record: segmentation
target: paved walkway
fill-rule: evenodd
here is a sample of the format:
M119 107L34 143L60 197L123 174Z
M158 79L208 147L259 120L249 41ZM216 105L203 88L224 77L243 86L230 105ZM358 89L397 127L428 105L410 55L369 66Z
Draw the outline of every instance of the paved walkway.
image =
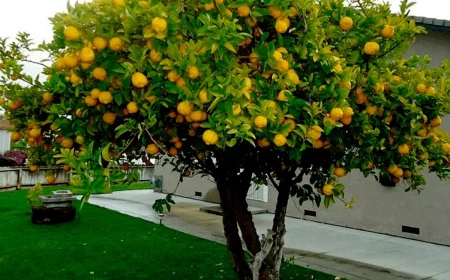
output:
M329 273L337 276L346 277L350 280L366 280L423 279L450 280L450 247L443 246L379 234L362 231L291 218L286 218L287 230L285 241L285 252L287 256L295 256L298 264ZM166 213L162 223L168 227L218 242L224 243L223 230L220 216L198 211L200 207L214 206L215 204L179 197L174 197L176 204L170 213ZM117 211L132 216L159 223L159 217L151 207L154 201L166 195L155 193L151 190L135 190L103 195L95 195L90 198L90 203ZM253 217L259 234L264 233L271 225L273 214L258 214Z

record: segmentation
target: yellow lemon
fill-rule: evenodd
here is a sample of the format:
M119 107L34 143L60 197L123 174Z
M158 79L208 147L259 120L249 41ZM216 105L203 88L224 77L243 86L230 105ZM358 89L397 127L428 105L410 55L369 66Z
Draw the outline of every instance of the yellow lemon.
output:
M104 91L100 93L99 98L100 103L105 104L109 104L113 101L113 97L111 93L108 91Z
M433 95L437 92L436 91L434 87L428 87L425 92L426 94Z
M95 59L95 54L92 48L88 47L85 47L81 49L80 54L80 60L85 63L92 63Z
M96 106L98 102L97 99L96 99L90 95L89 95L85 97L85 100L84 100L87 106L92 107Z
M101 90L97 88L93 88L95 89L92 89L90 93L93 98L98 99L101 93Z
M177 106L177 111L180 115L184 116L188 116L191 112L193 108L193 104L191 102L187 101L181 101Z
M280 17L276 20L275 27L275 28L277 32L282 34L286 32L287 32L288 28L289 30L290 25L290 21L288 18L284 17Z
M209 3L204 5L204 9L207 11L211 11L211 10L215 9L215 7L213 3Z
M255 126L258 128L263 128L267 126L267 118L263 116L257 116L254 121Z
M366 107L367 114L370 116L374 115L376 114L378 110L378 106L374 105L372 105L368 104Z
M332 196L333 195L333 191L334 187L332 184L326 184L322 189L324 195L328 196Z
M278 94L277 96L277 100L284 102L288 101L288 99L285 94L285 90L281 90Z
M287 119L283 121L283 125L289 125L289 129L288 131L289 133L293 131L297 126L297 122L296 124L295 120L291 119Z
M150 51L150 58L153 62L157 63L161 61L162 59L162 54L153 49L153 50Z
M74 143L73 139L64 137L64 138L61 143L61 145L63 148L67 148L68 149L72 148Z
M21 138L21 134L18 132L12 132L11 135L11 140L12 142L16 142L20 140Z
M159 147L155 144L149 144L146 148L146 152L151 155L155 155L159 153Z
M81 35L81 34L78 29L73 26L69 26L64 29L64 35L66 39L66 40L71 41L76 41L80 39Z
M364 52L368 55L374 55L379 52L379 50L380 48L378 43L374 42L367 42L364 46Z
M184 87L186 83L184 78L182 77L180 77L176 82L177 87L181 88L185 88Z
M344 113L342 109L340 108L333 108L330 112L330 117L332 120L337 121L341 119L344 115Z
M346 170L344 168L340 167L335 167L334 170L334 175L339 178L345 176L346 174Z
M207 89L202 89L199 93L199 97L200 101L204 104L209 102L208 95L208 94L206 90Z
M318 140L321 136L321 131L318 131L312 128L307 131L307 137L312 139L313 140Z
M131 80L132 78L132 83L134 87L139 88L143 88L148 85L148 80L146 76L142 73L141 72L137 72L133 74Z
M259 58L258 54L254 53L256 52L251 52L253 53L250 53L249 57L249 61L254 64L257 64L259 62Z
M71 82L74 86L82 84L83 81L82 78L75 74L72 74L72 75L70 79Z
M348 90L351 90L352 86L351 82L349 81L343 81L339 83L340 88L350 91Z
M278 147L281 147L285 145L287 140L286 141L286 137L282 134L276 134L273 140L274 144Z
M410 151L409 146L406 144L401 144L403 145L399 145L398 148L398 152L403 155L408 154Z
M126 5L125 0L114 0L113 3L114 6L117 7L125 6Z
M281 72L285 72L289 70L289 65L288 61L287 61L283 59L279 61L278 61L276 65L276 69Z
M352 117L344 117L340 119L340 122L345 125L350 125L352 122Z
M159 17L154 17L151 23L151 26L154 31L158 33L165 33L167 28L167 21L163 18Z
M232 111L234 116L236 116L240 114L241 112L241 106L238 104L233 104L232 107Z
M105 49L108 45L108 43L104 38L100 37L95 37L93 40L93 46L96 50L101 51Z
M203 136L202 137L204 142L208 145L212 145L216 144L219 138L218 134L215 131L211 130L206 130L203 134Z
M273 58L274 57L276 61L279 61L283 59L282 54L282 53L276 50L275 50L273 54Z
M97 80L102 81L106 78L107 74L106 70L104 68L100 67L95 67L92 73L92 76Z
M245 5L243 6L241 6L237 8L238 15L241 17L247 17L249 16L251 11L249 7L250 6Z
M177 72L175 70L171 70L173 71L168 72L167 76L168 80L172 82L176 82L180 77L179 73L178 75Z
M128 103L126 107L129 113L132 114L137 113L139 110L138 105L136 104L137 103L132 101Z
M64 59L65 58L59 57L55 60L54 67L59 70L63 70L66 66Z
M339 25L342 30L346 31L350 30L353 26L353 22L352 18L345 16L347 17L342 17L340 20Z
M376 83L373 87L373 89L374 89L376 93L380 93L384 91L384 85L380 83Z
M75 54L66 53L63 58L64 63L66 67L71 68L75 68L79 63L79 59L77 55Z
M46 91L43 95L43 98L42 99L44 104L51 104L53 101L53 97L51 93L47 92Z
M109 44L109 48L113 51L118 52L123 50L124 45L124 41L121 39L117 37L114 37L110 39Z
M274 19L279 19L277 18L281 17L282 13L281 9L277 7L269 6L268 8L271 13L271 14Z
M188 66L187 71L188 77L191 79L197 79L200 75L199 69L195 66Z
M296 85L300 84L300 80L297 74L294 69L289 69L287 72L287 76L290 81L294 84Z
M385 25L381 31L380 32L380 36L384 38L385 39L389 39L393 37L394 33L394 29L393 27L389 25Z
M442 150L446 151L444 152L448 154L450 153L450 143L443 143L441 146Z
M116 115L114 113L110 112L105 112L103 115L103 121L108 124L110 125L114 124L114 123L116 119Z
M424 84L421 83L416 86L416 91L420 93L425 93L427 88L428 87Z
M267 138L263 137L265 138L260 139L257 141L257 145L261 148L265 148L271 145L270 144L270 143Z
M442 121L440 117L437 117L435 118L431 120L430 119L430 124L432 127L436 127L442 124Z

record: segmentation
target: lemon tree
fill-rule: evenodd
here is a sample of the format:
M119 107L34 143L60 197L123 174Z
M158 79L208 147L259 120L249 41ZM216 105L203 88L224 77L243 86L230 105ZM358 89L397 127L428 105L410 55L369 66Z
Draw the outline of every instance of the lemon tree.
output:
M323 202L326 207L340 199L350 208L354 200L347 201L339 179L354 169L396 185L403 180L409 190L419 190L424 183L423 169L427 168L442 178L448 178L450 145L448 135L439 128L450 107L449 86L450 63L444 61L439 68L428 67L429 57L402 57L416 35L425 32L408 15L409 3L403 0L398 15L392 14L388 5L375 3L370 0L349 1L313 0L202 0L198 1L97 0L68 7L68 12L56 14L52 19L53 41L38 45L37 50L48 53L49 60L38 62L43 68L41 77L32 77L23 71L25 63L33 63L29 53L36 49L26 33L20 33L15 42L0 40L1 104L14 127L11 141L21 141L28 146L30 169L38 170L40 166L62 164L65 170L77 173L76 183L90 189L107 186L113 181L138 179L135 174L122 172L118 166L119 158L140 159L146 162L155 157L173 165L181 178L202 174L214 178L221 198L224 228L235 269L241 279L278 279L284 243L286 207L290 196L298 198L300 203L310 200L319 205ZM272 184L278 191L274 223L264 240L260 241L245 199L252 181ZM253 259L246 261L238 228ZM49 173L48 182L54 181Z

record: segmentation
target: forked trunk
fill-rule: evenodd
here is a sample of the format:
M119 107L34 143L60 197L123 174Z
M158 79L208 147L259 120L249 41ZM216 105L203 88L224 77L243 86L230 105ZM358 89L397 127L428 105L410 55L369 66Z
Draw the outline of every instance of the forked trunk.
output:
M252 268L253 270L253 280L276 280L280 279L280 269L283 258L284 236L286 232L285 219L290 192L291 184L290 186L290 181L285 181L281 180L279 187L279 191L276 208L274 216L272 229L269 231L262 244L263 250L259 253ZM258 262L265 264L259 268L258 273L256 273L255 269Z

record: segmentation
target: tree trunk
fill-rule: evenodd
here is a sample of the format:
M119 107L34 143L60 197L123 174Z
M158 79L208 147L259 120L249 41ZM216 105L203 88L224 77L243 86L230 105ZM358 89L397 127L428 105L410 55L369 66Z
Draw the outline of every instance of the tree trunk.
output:
M231 254L235 270L241 280L252 280L251 271L249 266L246 260L240 237L235 214L233 210L232 205L230 201L230 197L227 189L230 189L230 186L228 186L226 180L222 179L217 181L217 187L220 195L223 218L224 233L227 241L227 247Z
M264 261L265 266L262 266L259 272L259 280L278 280L280 277L280 269L283 257L284 240L284 236L286 232L285 221L291 186L290 181L281 180L279 187L279 191L276 208L274 216L272 230L269 231L270 237L266 239L263 245L264 247L269 241L271 244L270 251Z

